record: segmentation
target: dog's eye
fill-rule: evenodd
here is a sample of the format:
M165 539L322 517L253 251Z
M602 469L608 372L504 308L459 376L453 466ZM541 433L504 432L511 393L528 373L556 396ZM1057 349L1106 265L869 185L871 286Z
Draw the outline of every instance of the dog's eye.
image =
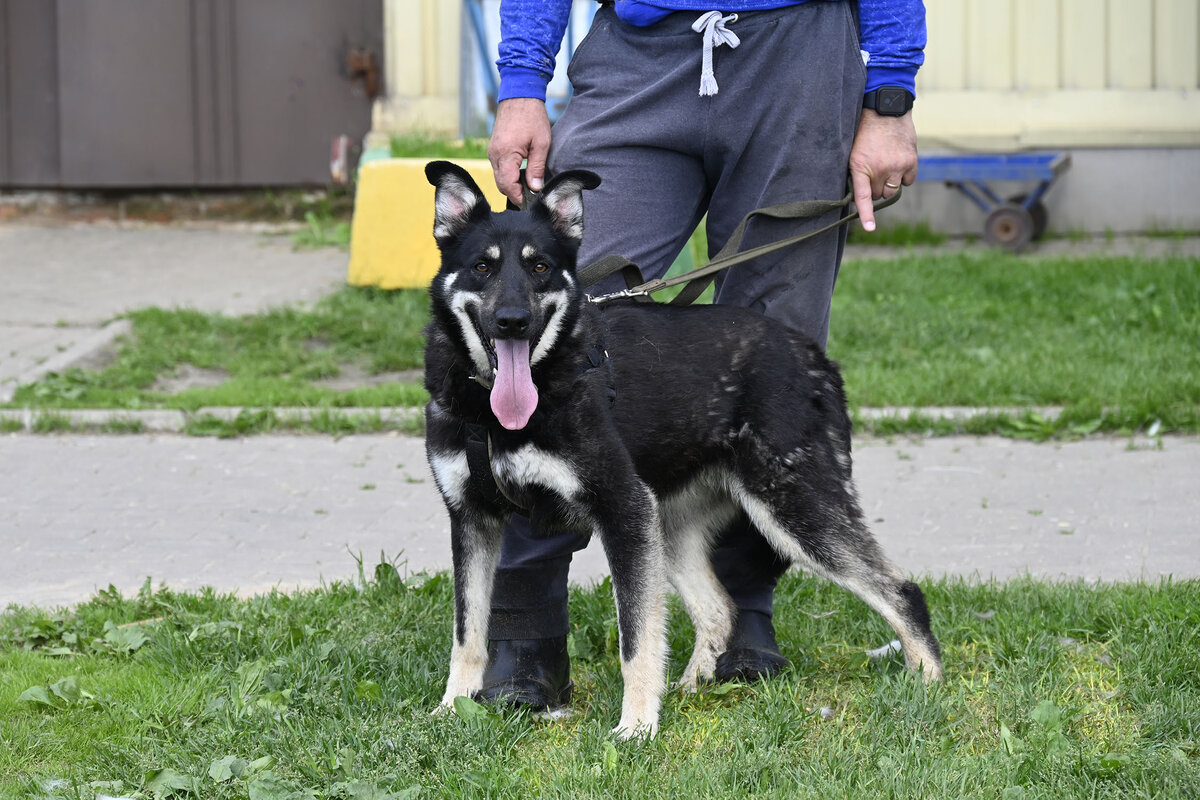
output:
M490 268L488 264L484 262L480 262L474 265L474 270L480 273L485 273L489 272Z
M534 265L533 270L534 272L540 274L547 272L549 268L548 265L543 262L538 262Z

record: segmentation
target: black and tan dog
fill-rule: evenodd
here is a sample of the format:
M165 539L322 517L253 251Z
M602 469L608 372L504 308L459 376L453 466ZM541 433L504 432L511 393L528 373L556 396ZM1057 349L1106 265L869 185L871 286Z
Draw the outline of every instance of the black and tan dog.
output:
M432 162L425 172L436 189L434 233L443 261L431 287L432 305L426 359L428 457L451 519L455 588L455 620L449 676L442 704L479 691L485 666L490 599L503 526L513 511L521 507L539 525L579 526L599 536L609 561L617 607L624 694L617 735L654 735L665 688L667 583L674 585L694 623L697 641L681 682L689 690L710 679L731 632L736 610L708 564L712 539L741 509L782 556L847 588L879 613L897 631L908 666L934 681L943 673L922 590L888 562L865 525L851 479L850 428L840 374L812 340L757 313L725 306L676 307L627 301L601 307L588 302L576 274L576 255L583 232L583 191L600 183L593 173L572 170L552 178L528 211L493 213L469 174L449 162ZM467 439L482 434L495 486L471 473Z

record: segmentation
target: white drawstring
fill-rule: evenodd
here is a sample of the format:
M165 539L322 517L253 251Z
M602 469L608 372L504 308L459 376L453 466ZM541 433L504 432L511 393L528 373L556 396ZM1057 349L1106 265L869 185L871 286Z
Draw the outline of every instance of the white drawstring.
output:
M703 35L703 52L701 82L699 92L700 96L711 96L719 93L713 69L713 48L725 44L735 49L740 43L739 37L733 32L725 27L727 23L731 24L737 21L739 15L735 14L724 16L718 11L710 11L698 18L691 26L694 31Z

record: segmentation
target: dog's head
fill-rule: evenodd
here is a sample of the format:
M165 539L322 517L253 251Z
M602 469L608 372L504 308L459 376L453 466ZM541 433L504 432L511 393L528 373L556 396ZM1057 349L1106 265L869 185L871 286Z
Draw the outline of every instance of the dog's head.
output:
M459 344L473 363L479 381L491 385L491 407L504 428L523 429L537 407L538 395L531 370L551 355L563 336L574 330L583 296L575 276L576 256L583 233L583 190L599 186L599 177L587 171L566 171L551 178L527 211L493 212L475 182L465 170L449 162L435 161L426 165L426 176L435 189L434 236L442 255L442 265L431 287L433 310L445 327L458 331Z

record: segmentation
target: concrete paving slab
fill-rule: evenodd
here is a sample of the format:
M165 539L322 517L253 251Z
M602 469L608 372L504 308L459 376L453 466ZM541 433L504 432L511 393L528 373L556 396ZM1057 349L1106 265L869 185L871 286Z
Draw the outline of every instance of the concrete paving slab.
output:
M262 436L228 441L174 436L7 436L0 438L0 543L8 555L0 564L0 603L54 605L78 602L112 583L125 592L135 591L147 576L182 590L208 585L244 594L352 579L358 571L352 554L361 554L369 570L382 552L401 559L409 572L450 568L446 517L425 461L423 439L401 435L351 436ZM1063 444L1041 444L997 438L952 437L923 440L864 440L856 443L855 469L863 507L880 542L899 565L910 574L1006 578L1026 574L1055 579L1119 580L1200 577L1200 508L1194 493L1200 482L1200 437L1171 437L1130 447L1130 440L1103 438ZM595 541L575 559L571 579L584 583L607 573L602 552Z
M8 223L0 225L0 271L6 284L0 295L0 401L8 401L18 385L35 380L49 369L62 369L87 358L91 352L109 343L99 331L114 317L127 311L150 306L181 307L240 315L279 305L316 301L344 282L348 255L333 248L293 252L290 238L228 228L196 229L104 225L44 226Z
M233 314L249 313L272 306L319 299L345 280L348 255L333 248L294 252L290 237L270 236L238 230L159 227L130 228L105 225L46 227L11 224L0 225L0 260L5 278L5 291L0 294L0 319L10 324L53 325L63 320L75 325L98 325L125 311L149 306L182 307Z
M0 337L13 334L7 342L9 349L6 357L0 360L0 402L10 402L18 387L40 380L53 372L60 372L70 367L84 364L132 330L132 323L126 319L116 319L100 327L57 326L53 328L0 326Z

